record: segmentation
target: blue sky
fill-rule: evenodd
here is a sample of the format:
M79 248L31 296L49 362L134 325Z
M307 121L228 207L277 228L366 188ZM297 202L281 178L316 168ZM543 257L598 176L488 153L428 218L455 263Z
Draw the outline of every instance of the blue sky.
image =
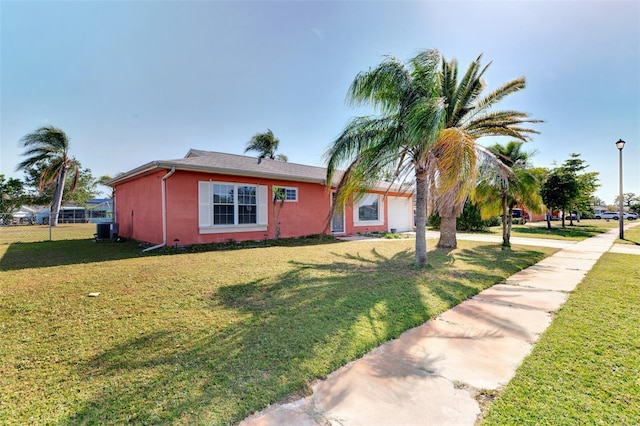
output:
M640 1L469 1L382 2L378 1L324 2L300 1L221 2L213 1L47 1L41 2L0 0L0 174L22 178L14 169L21 158L20 137L44 125L54 125L65 130L71 141L71 153L96 176L118 174L153 160L181 158L192 148L242 154L247 141L256 133L271 129L280 141L280 150L291 162L323 166L322 154L352 117L373 112L349 107L345 102L345 93L356 74L380 63L387 54L406 60L423 48L437 48L448 58L456 58L462 70L482 52L484 63L493 62L486 74L487 91L515 77L526 76L527 88L504 101L499 109L518 109L546 122L537 127L541 132L525 148L537 151L533 164L548 167L562 163L572 153L580 153L592 170L600 173L601 187L596 194L611 204L618 191L618 152L614 144L620 137L628 143L624 149L624 191L640 194ZM509 140L479 140L486 145Z

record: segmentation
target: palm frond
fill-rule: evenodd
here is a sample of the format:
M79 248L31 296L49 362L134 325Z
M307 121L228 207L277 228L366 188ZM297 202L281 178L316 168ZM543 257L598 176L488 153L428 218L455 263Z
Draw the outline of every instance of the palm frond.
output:
M432 150L434 156L437 160L437 180L439 208L449 207L464 202L477 174L477 154L475 141L465 132L457 128L449 128L441 131L437 141Z
M479 179L477 184L473 191L471 191L470 196L471 200L479 206L482 219L487 219L491 217L500 215L502 212L502 196L503 192L499 183L501 180L496 173L489 173L484 175Z
M517 92L526 88L526 79L523 77L509 81L478 101L474 111L474 115L485 111L509 95Z
M441 59L440 53L435 48L418 53L410 62L413 68L412 77L412 81L414 86L419 93L421 97L430 98L439 98L441 91L441 82L440 75L438 71L438 66Z
M325 152L323 157L327 164L327 183L332 182L333 176L337 170L347 163L353 161L358 154L366 150L372 145L377 144L389 143L394 147L398 144L397 141L401 140L402 126L400 126L395 117L357 117L349 122L341 134Z
M53 126L46 126L24 136L20 141L22 146L27 149L21 154L27 158L17 165L16 171L23 170L48 161L59 159L64 162L68 161L69 140L66 134L60 129Z
M531 128L519 126L522 124L535 124L543 122L543 120L531 119L528 114L521 112L508 110L506 111L496 111L484 114L467 123L464 127L470 134L477 138L485 136L509 136L527 142L530 138L527 134L539 134L539 131Z
M482 77L490 65L486 65L481 71L480 69L481 54L477 59L470 64L467 71L456 88L451 101L454 105L451 115L447 117L447 127L458 127L464 119L474 108L474 102L485 86Z
M443 119L445 112L445 101L441 96L436 98L422 98L413 105L406 118L409 129L409 143L413 148L417 156L416 160L420 162L427 152L434 144L443 126Z
M400 105L406 101L408 93L411 89L411 77L410 72L402 61L392 56L387 56L384 61L375 68L366 72L359 73L352 83L347 95L348 101L352 106L371 105L382 114L390 114L398 112Z

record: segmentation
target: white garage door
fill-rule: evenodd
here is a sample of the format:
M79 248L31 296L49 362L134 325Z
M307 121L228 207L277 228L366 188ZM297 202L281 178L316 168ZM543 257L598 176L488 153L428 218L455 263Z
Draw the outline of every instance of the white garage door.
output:
M390 232L393 228L398 232L413 231L413 203L411 197L390 197L388 199L388 229Z

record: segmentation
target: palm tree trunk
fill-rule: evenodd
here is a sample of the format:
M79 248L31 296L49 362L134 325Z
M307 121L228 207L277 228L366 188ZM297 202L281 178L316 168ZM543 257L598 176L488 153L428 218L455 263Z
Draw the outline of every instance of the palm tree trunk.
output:
M456 200L455 194L460 193L462 186L460 182L456 187L452 188L444 194L440 194L438 201L438 211L441 219L440 228L440 238L437 247L442 248L457 248L457 238L456 234L457 228L457 217L459 217L463 210L466 199L460 200Z
M49 222L51 226L57 226L58 222L59 214L61 206L63 194L65 181L67 172L67 168L66 164L63 164L60 170L60 173L58 177L51 205Z
M502 208L503 212L502 217L502 224L503 238L502 247L510 247L510 233L508 217L509 217L509 212L506 194L503 193L502 200Z
M426 228L426 208L428 188L427 173L421 170L416 170L416 232L415 255L415 265L419 267L427 267L427 262Z
M507 236L506 235L507 240L507 247L510 247L510 237L512 228L513 220L513 207L509 205L507 216L507 232L506 230Z
M442 215L441 212L440 238L437 246L440 248L457 248L456 223L457 216L453 214Z

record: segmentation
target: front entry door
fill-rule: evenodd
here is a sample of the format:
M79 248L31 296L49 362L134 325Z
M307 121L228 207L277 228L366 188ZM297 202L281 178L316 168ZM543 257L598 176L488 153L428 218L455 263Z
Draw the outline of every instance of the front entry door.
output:
M334 234L344 234L345 230L344 215L344 210L340 212L334 212L332 217L331 224L331 232ZM332 206L335 201L335 192L332 196Z

